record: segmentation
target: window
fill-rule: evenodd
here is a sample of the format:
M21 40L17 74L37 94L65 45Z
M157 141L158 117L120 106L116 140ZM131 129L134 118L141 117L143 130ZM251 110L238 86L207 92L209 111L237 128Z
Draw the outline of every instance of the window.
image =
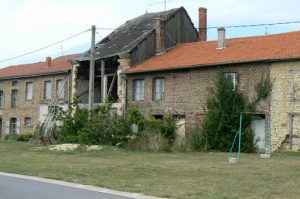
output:
M135 80L134 83L134 100L139 101L144 100L144 80Z
M13 87L17 87L18 85L18 81L13 81L12 84Z
M64 97L64 91L65 93L64 89L65 91L64 86L65 88L64 83L64 81L62 80L57 80L56 85L56 94L59 99L63 99Z
M55 106L48 106L48 114L54 114L58 113L58 112L60 108L61 107Z
M18 90L12 90L11 97L11 108L16 108L18 105Z
M155 78L153 81L153 99L156 101L165 99L164 98L164 78Z
M51 90L52 88L51 81L45 81L44 84L44 99L51 99Z
M9 125L10 129L10 134L16 134L17 132L17 119L15 118L10 118L10 127Z
M32 118L30 117L25 117L25 121L24 122L26 127L32 127Z
M2 91L0 91L0 107L3 107L4 105L4 92Z
M26 85L26 97L25 95L26 100L32 100L33 98L33 83L31 82L27 82Z
M232 90L235 90L236 89L237 81L237 73L226 73L225 76L226 79L231 81L232 83Z

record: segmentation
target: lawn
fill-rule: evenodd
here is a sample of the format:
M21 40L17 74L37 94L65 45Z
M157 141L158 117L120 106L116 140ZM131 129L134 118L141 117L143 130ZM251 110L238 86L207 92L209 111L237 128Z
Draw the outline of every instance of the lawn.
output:
M48 151L46 147L38 147L23 143L11 142L0 142L0 171L29 175L62 180L78 183L87 184L118 190L132 192L138 192L150 195L175 198L211 198L215 199L244 198L262 198L266 199L287 198L300 198L300 152L290 153L274 153L271 159L260 159L254 154L241 154L241 164L231 164L227 162L228 153L155 153L128 151L112 147L106 147L101 151L96 151L88 152L80 150L72 152L62 152Z

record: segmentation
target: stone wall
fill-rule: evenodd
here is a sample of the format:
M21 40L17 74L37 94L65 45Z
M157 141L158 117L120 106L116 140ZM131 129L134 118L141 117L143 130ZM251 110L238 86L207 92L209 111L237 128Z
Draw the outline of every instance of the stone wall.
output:
M57 89L56 81L65 79L64 98L59 100L59 104L65 104L69 101L70 87L68 83L68 74L57 74L59 75L40 76L28 78L24 78L4 80L0 80L0 91L4 91L4 99L5 103L3 107L0 107L0 118L2 118L2 135L9 134L9 122L10 118L17 118L19 126L19 133L34 132L36 128L40 121L39 120L39 105L51 105L51 100L44 100L44 81L51 81L52 83L51 99L55 99L56 95L56 87ZM26 86L26 82L33 82L33 100L25 100ZM13 89L18 90L18 106L15 108L11 108L11 93ZM32 126L25 126L25 117L32 117ZM18 81L18 86L14 87L12 85L12 81Z
M219 74L228 73L238 73L238 78L237 89L241 90L248 98L250 102L255 98L256 94L255 90L255 86L260 80L263 75L269 75L269 64L248 64L246 65L238 65L204 68L180 70L174 71L164 72L142 73L144 74L127 75L128 81L128 100L129 104L136 103L145 116L147 117L151 115L160 115L169 111L176 115L184 116L186 120L186 127L192 128L203 119L205 111L205 103L208 92L207 89L213 86L218 77ZM158 101L153 101L153 78L161 77L165 78L165 96L164 100ZM145 92L143 101L133 101L133 83L135 79L145 79ZM261 104L260 108L268 113L269 105L266 101L264 104Z
M291 61L289 62L272 63L270 73L271 78L273 81L273 88L271 94L271 112L272 124L271 122L272 135L273 151L279 148L284 140L289 136L291 129L294 136L299 134L299 116L297 116L300 112L300 61ZM292 115L295 115L292 123L291 121Z

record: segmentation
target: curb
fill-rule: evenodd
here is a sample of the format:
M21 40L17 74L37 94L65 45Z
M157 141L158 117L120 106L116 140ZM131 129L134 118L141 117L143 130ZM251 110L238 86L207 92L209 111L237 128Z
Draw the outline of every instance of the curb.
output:
M89 185L85 185L57 180L48 179L39 177L29 176L16 174L1 172L0 173L1 176L12 177L16 178L29 180L36 181L40 182L53 184L63 186L90 191L91 191L119 196L136 199L164 199L162 198L157 197L142 195L144 194L125 192L112 190Z

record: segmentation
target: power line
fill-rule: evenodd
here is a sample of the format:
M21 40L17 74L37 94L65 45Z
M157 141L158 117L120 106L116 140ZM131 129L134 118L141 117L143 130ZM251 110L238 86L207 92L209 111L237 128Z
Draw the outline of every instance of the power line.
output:
M300 24L300 21L291 21L289 22L283 22L273 23L257 24L252 24L238 25L222 26L211 26L206 28L209 29L216 29L221 27L228 28L240 28L249 27L264 26L268 26L281 25L296 24ZM108 28L97 28L95 29L102 30L115 30L118 28L112 28L106 27ZM202 29L198 27L194 28L198 30L200 29ZM176 28L167 28L170 29L178 29Z
M272 23L260 24L256 24L240 25L224 26L222 27L227 28L239 28L248 27L263 26L267 26L280 25L295 24L299 24L300 22L300 21L293 21L289 22L284 22ZM209 27L206 29L215 29L223 26L216 26L214 27ZM197 29L199 29L198 27Z
M35 50L31 51L27 53L22 54L17 56L2 60L0 60L0 63L3 63L4 62L13 60L27 55L32 54L39 51L43 50L56 45L66 41L73 38L78 36L86 32L90 31L90 29L86 30L82 32L76 34L62 40L49 45Z

